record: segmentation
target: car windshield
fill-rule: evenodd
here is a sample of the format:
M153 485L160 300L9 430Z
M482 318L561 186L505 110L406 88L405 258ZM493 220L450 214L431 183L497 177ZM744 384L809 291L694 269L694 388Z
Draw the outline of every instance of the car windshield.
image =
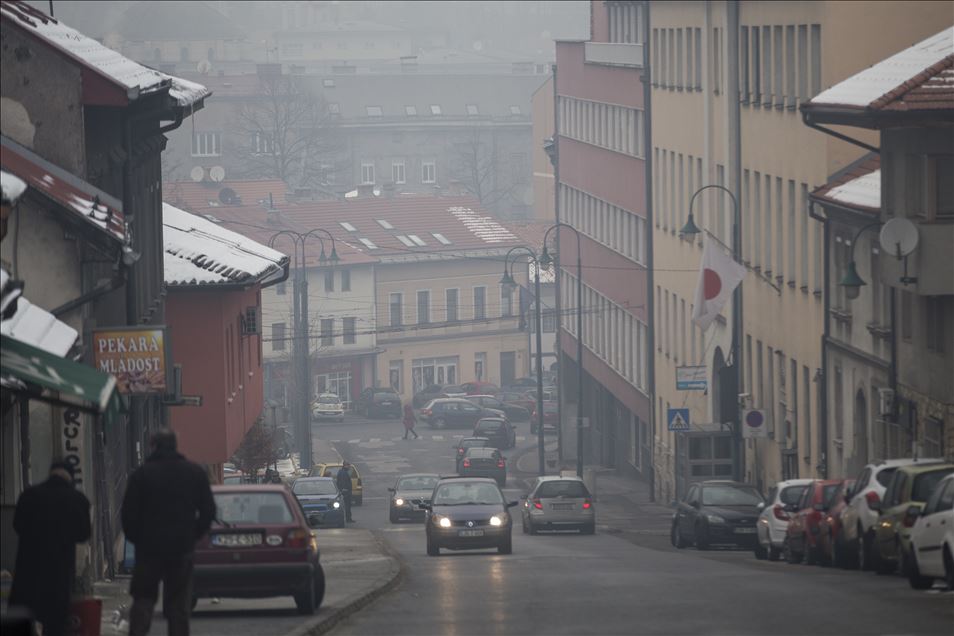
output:
M807 488L807 485L797 485L795 486L789 486L783 489L782 490L778 500L785 505L790 505L798 503Z
M954 472L954 469L949 468L921 474L915 477L912 493L911 501L918 502L926 502L937 484L947 475Z
M832 503L832 499L835 493L839 488L839 484L833 484L831 485L827 485L823 487L822 500L827 507Z
M320 396L318 400L319 404L336 404L340 403L339 397L332 395L329 396Z
M488 440L480 439L482 440L471 439L461 441L461 447L466 449L476 447L483 447L487 446Z
M886 468L877 473L876 479L883 487L887 487L892 475L893 475L897 468Z
M485 505L502 504L503 500L499 489L490 483L478 483L461 482L443 484L438 487L433 499L433 504L449 506L460 505Z
M296 481L292 489L293 493L297 495L334 495L338 493L337 488L333 480L323 480L300 480Z
M284 496L278 492L235 492L213 494L216 505L216 519L221 522L232 525L265 524L289 524L294 522L294 518Z
M415 476L413 477L404 477L399 480L396 489L399 490L431 490L439 480L439 478L435 476Z
M387 399L396 398L397 394L391 391L379 391L374 394L375 398Z
M542 483L537 490L535 494L536 498L544 499L547 498L586 498L591 496L583 483L578 481L568 480L566 481L547 481Z
M467 450L466 456L470 458L491 458L495 455L496 449L488 447L474 447Z
M500 421L482 421L478 422L477 429L480 431L491 431L496 430L502 427L503 423Z
M702 504L710 506L754 506L763 501L762 497L754 488L733 486L707 486L702 489Z
M457 393L467 393L461 386L457 385L448 385L443 388L443 392L448 394Z

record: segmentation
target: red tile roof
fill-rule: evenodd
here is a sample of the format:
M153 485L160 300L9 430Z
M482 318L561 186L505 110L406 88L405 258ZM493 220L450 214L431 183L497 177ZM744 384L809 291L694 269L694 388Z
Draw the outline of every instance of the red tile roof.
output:
M880 205L874 206L861 204L858 201L875 197L880 200L880 155L873 153L869 153L842 171L828 182L811 193L811 198L823 204L828 203L877 217L880 213ZM867 183L873 179L876 183Z
M268 202L270 194L274 204L284 204L287 186L281 179L269 179L265 180L241 180L214 182L210 181L171 181L163 183L163 200L181 208L195 212L199 211L213 213L208 209L225 206L235 196L239 197L241 206L261 207L263 202Z

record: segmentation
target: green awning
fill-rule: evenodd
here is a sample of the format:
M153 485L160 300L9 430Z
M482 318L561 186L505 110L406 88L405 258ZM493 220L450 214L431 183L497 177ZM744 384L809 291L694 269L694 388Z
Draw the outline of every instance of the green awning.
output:
M92 367L61 358L8 336L0 336L0 379L4 388L29 395L30 398L76 408L96 415L120 409L115 377L101 372Z

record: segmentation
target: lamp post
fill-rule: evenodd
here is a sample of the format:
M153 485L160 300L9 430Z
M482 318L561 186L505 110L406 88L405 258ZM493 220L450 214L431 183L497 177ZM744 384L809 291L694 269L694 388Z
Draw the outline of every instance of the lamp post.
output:
M304 233L287 230L280 230L269 239L269 246L273 247L276 241L284 235L293 241L293 258L295 266L295 277L293 283L293 368L297 378L298 392L294 414L300 455L299 466L309 468L312 464L312 441L310 421L310 390L311 380L308 290L306 271L306 244L309 237L317 238L321 246L319 264L331 263L332 266L340 260L336 251L334 237L327 230L316 228ZM322 237L318 234L324 234L331 242L331 256L327 257Z
M547 238L554 229L566 228L572 231L576 237L577 249L577 325L576 329L577 349L577 404L576 423L577 453L576 468L577 476L583 478L583 448L584 444L583 429L583 358L582 327L583 318L582 305L582 273L581 236L577 229L561 221L548 228L544 235L543 244L543 249L540 259L540 264L548 268L553 261L547 247ZM562 437L562 420L559 433Z
M857 299L860 294L861 287L867 284L858 274L854 257L854 252L860 235L867 230L882 226L881 222L874 222L861 227L855 234L851 244L851 259L848 264L844 275L838 284L844 289L847 300L852 300Z
M741 261L741 223L740 210L737 199L729 189L720 185L707 185L696 190L691 197L687 222L680 231L681 236L693 237L701 231L694 221L693 212L693 206L696 199L702 192L708 189L716 189L728 194L733 204L732 247L733 256L736 261ZM736 369L737 389L741 389L743 380L740 350L741 346L742 318L742 298L741 285L737 285L733 293L733 316L731 354L732 362ZM734 479L742 480L742 447L740 419L738 415L738 404L736 400L733 404L733 435L735 446L733 457Z
M539 475L545 475L544 422L542 374L542 326L541 307L540 274L541 263L533 249L523 246L517 246L510 249L507 253L504 260L504 273L499 283L512 289L516 284L510 272L509 264L510 256L516 251L524 251L534 265L534 282L536 334L537 397L537 411L538 419L537 423Z

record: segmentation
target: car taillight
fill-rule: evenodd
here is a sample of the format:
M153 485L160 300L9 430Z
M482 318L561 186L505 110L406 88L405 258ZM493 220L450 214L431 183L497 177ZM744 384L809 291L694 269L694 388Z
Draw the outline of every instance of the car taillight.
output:
M878 494L873 491L869 491L865 496L865 498L870 508L873 505L878 505L880 502L880 498Z
M784 508L780 504L776 504L773 508L773 513L776 519L783 521L787 521L790 519L789 515L785 512Z
M459 455L463 455L465 451L464 450L463 448L458 448L458 453Z
M533 502L534 508L543 510L543 505L539 499L534 499Z
M469 458L465 458L463 461L463 467L469 467L471 466L471 462Z
M429 416L433 415L432 414L432 411L433 410L424 408L425 409L421 409L421 411L422 415Z
M498 460L497 465L498 468L504 468L505 466L505 462L501 459L502 460Z
M589 499L585 499L583 503L583 509L587 509L591 508L591 502Z
M308 546L310 535L308 531L301 529L294 529L287 534L286 541L286 546L292 548L304 548Z

